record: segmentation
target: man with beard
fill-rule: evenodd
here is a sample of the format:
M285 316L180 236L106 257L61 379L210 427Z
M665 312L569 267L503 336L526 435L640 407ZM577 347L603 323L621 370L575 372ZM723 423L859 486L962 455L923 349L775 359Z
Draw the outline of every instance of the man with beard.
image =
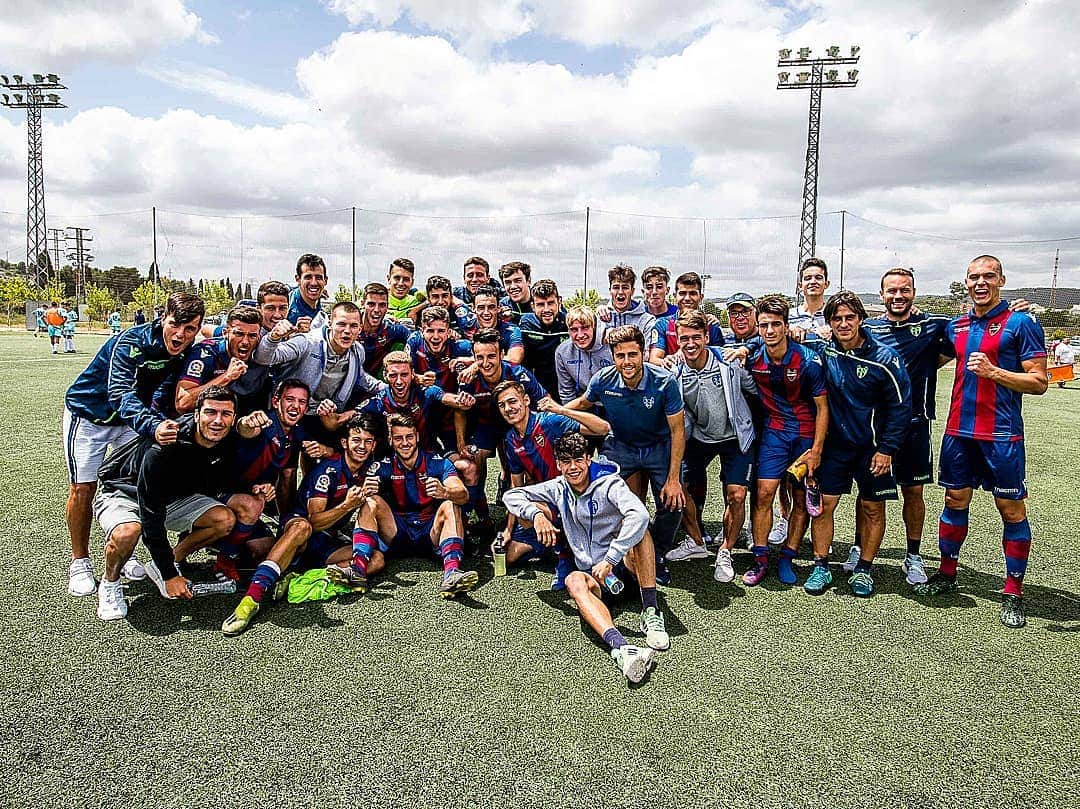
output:
M256 432L254 415L235 421L235 394L223 388L209 387L201 393L194 412L179 420L176 439L165 446L139 435L113 453L100 469L100 487L94 501L94 512L107 538L105 571L99 596L98 615L103 621L124 618L128 611L119 577L122 566L131 555L141 534L153 560L146 564L146 573L164 598L192 598L189 583L178 567L190 554L229 534L236 520L233 510L216 498L230 483L231 461L236 446L230 435L235 422L239 434L251 437ZM179 531L182 537L175 548L170 547L167 530Z
M388 288L381 283L373 282L364 287L362 300L363 314L359 339L365 353L364 366L365 370L370 376L378 377L382 375L384 359L388 352L402 348L413 332L409 327L388 317Z
M281 573L295 566L305 569L348 564L351 554L351 525L354 514L364 500L362 485L376 454L381 452L385 434L378 419L368 414L360 414L351 418L339 443L342 451L339 457L324 460L305 477L303 490L297 506L285 520L282 533L263 561L256 569L247 591L235 610L223 623L222 630L226 636L235 636L246 630L259 610L266 594L277 600L287 593L290 576ZM379 552L369 561L373 572L382 568L384 558Z
M199 333L205 309L203 300L194 294L176 292L168 296L162 318L127 330L108 339L66 393L63 423L64 453L69 475L70 485L65 514L71 542L72 556L68 579L68 593L77 596L91 595L98 589L89 552L92 507L100 468L108 450L131 437L133 431L166 446L176 440L178 424L152 408L153 397L164 381L182 365L185 353ZM141 579L146 575L136 560L129 566L125 565L124 575L131 579Z
M367 592L368 576L376 571L375 554L379 552L394 557L438 555L442 563L443 575L439 593L445 599L451 599L474 588L478 582L477 572L460 569L464 551L461 509L468 496L452 464L442 456L421 450L415 425L409 416L395 413L388 418L392 455L373 464L363 483L363 497L353 535L352 559L348 566L330 565L328 573L355 592Z
M557 285L551 280L543 279L534 284L531 291L533 311L523 316L521 320L521 331L525 346L524 365L534 374L545 390L556 396L558 392L558 381L555 356L559 345L568 338L568 330Z
M903 268L894 268L886 272L881 278L880 295L886 308L885 317L868 319L864 325L870 335L899 354L909 376L912 394L912 419L905 438L893 458L893 472L903 497L903 516L906 532L906 551L903 567L908 583L914 585L926 583L927 576L921 556L921 542L925 519L924 485L933 482L933 453L931 445L931 422L935 417L937 369L956 356L952 344L946 337L946 330L951 318L912 312L916 291L913 271ZM852 571L860 558L862 525L857 522L863 510L857 507L855 540L843 568Z

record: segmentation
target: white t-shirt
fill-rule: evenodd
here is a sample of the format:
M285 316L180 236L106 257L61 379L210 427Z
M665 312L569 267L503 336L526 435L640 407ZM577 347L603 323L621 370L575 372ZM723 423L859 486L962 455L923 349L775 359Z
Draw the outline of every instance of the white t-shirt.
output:
M1070 365L1075 364L1077 352L1076 348L1070 344L1063 341L1056 348L1054 354L1054 358L1058 365Z

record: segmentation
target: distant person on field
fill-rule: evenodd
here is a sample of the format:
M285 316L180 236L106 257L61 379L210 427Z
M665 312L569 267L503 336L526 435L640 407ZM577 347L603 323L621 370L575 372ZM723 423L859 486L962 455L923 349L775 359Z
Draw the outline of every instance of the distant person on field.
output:
M75 333L79 316L77 307L72 302L66 302L62 311L65 321L61 329L64 345L64 353L76 353L74 338Z
M122 327L122 317L119 310L114 310L109 316L107 322L113 336L120 334Z
M1075 364L1077 353L1076 348L1070 344L1070 338L1063 338L1054 349L1054 356L1055 364L1059 366L1071 366ZM1059 388L1065 388L1065 382L1063 381L1057 383Z
M46 308L44 305L40 305L32 312L36 322L36 329L34 333L35 338L43 334L47 334L47 326L45 319Z
M66 316L57 302L53 301L46 310L44 316L48 329L48 334L50 341L52 354L59 353L63 327L66 323Z

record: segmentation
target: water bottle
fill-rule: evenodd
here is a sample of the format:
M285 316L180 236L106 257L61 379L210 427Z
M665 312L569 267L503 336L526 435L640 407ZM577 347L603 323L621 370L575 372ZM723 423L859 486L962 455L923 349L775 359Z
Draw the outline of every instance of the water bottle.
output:
M618 578L614 572L610 572L604 579L604 585L612 595L617 595L622 592L625 586L623 582Z
M209 582L193 582L188 585L193 597L199 597L213 595L230 595L234 594L239 590L236 582L231 579L223 582L219 581Z
M492 545L492 550L495 576L507 576L506 558L504 536L501 531L496 537Z

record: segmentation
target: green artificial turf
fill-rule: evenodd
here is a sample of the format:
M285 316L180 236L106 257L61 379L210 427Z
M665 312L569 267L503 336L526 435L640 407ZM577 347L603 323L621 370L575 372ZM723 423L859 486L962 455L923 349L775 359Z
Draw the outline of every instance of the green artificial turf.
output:
M438 574L431 562L404 563L379 580L370 596L302 606L269 605L244 636L227 640L219 630L237 597L206 598L187 604L164 602L148 582L129 586L130 619L106 624L95 617L96 598L69 598L64 587L69 548L63 516L66 483L59 431L64 391L103 339L79 335L79 355L47 356L46 340L0 332L0 528L3 538L0 690L0 807L250 807L926 807L1080 807L1080 598L1076 593L1080 391L1051 389L1045 397L1026 397L1029 501L1035 543L1026 588L1029 627L1009 632L997 622L1003 571L1000 522L987 495L977 495L961 560L961 591L932 606L912 596L900 570L904 539L897 506L892 507L873 600L855 600L843 583L817 599L769 581L756 589L714 583L709 561L673 565L675 583L661 595L674 641L648 681L629 688L599 643L581 624L565 596L551 593L546 568L494 581L489 564L480 563L481 585L471 597L448 603L436 597ZM941 491L929 486L926 555L934 560ZM842 506L836 545L841 559L851 535L850 506ZM641 639L632 609L615 618L628 636ZM713 499L705 515L715 528L720 513ZM100 533L95 527L93 556L100 572ZM737 572L749 567L750 555L736 553Z

